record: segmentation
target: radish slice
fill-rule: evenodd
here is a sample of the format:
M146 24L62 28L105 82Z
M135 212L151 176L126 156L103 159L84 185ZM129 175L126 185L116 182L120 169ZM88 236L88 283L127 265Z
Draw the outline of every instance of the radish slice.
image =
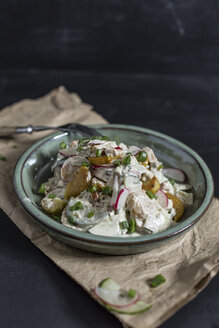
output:
M179 169L175 168L166 168L162 170L162 173L167 177L175 180L180 182L184 182L186 180L186 176L185 172Z
M64 156L67 157L75 156L76 154L77 149L74 147L71 147L67 148L59 150L59 153Z
M104 279L104 280L100 282L99 287L104 288L110 290L118 290L122 288L115 282L115 281L110 278L108 278Z
M114 165L110 164L104 164L100 165L92 164L92 168L95 168L93 169L98 168L114 168Z
M87 145L91 146L96 145L104 144L106 141L107 140L92 140L88 142Z
M114 206L115 210L118 210L125 207L125 204L128 196L130 192L127 188L122 188L124 189L121 189L119 193Z
M128 152L132 154L134 156L138 154L141 150L139 147L135 146L131 146L129 147L128 148Z
M140 313L144 312L148 310L153 306L142 301L139 301L134 304L127 306L123 308L120 308L111 306L107 306L107 310L108 309L115 312L123 314L129 314L131 315Z
M119 179L117 175L115 175L113 186L112 197L111 196L111 201L110 205L113 206L115 203L116 202L119 189Z
M115 147L114 149L119 150L124 150L122 148L118 146L119 147Z
M117 308L124 308L131 305L136 304L140 297L140 294L138 293L137 292L134 298L132 298L129 296L127 291L121 289L117 290L109 290L105 288L100 287L96 287L94 290L95 295L102 301L106 304Z
M165 208L169 207L168 206L168 198L164 192L160 189L159 189L155 195L158 197L158 201L161 206Z
M79 167L81 166L82 162L86 162L89 163L89 162L85 157L79 156L73 156L75 157L70 157L66 160L62 166L61 171L61 178L64 183L69 183L67 182L71 181Z

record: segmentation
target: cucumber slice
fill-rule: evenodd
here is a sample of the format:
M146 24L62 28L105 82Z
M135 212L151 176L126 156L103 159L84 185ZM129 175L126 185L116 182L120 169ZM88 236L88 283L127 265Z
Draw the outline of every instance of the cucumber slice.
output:
M104 289L111 290L119 290L120 288L120 287L115 281L108 277L109 278L104 279L101 283L100 281L99 287L106 288Z
M131 315L136 314L147 311L148 310L153 306L151 305L141 301L139 301L129 306L123 307L125 308L120 308L107 305L107 309L108 309L115 312L123 314L129 314Z
M131 297L129 296L127 291L121 289L115 290L109 290L105 288L101 287L96 287L94 291L96 295L100 300L106 304L111 306L120 308L125 307L131 305L135 303L139 300L140 296L139 293L135 293L137 294L133 297Z

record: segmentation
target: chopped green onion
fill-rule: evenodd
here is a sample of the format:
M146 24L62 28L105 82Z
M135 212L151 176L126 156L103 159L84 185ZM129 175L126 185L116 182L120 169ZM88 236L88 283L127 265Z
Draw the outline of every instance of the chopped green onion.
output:
M5 161L6 161L6 157L4 157L4 156L0 154L0 160Z
M94 211L93 213L92 211L88 213L87 216L89 218L93 217L94 215Z
M104 194L111 195L112 192L110 187L108 186L104 186L102 189L102 191Z
M41 185L38 190L39 195L40 194L44 194L46 189L45 184L41 184Z
M173 186L175 184L175 180L173 179L169 179L169 181Z
M151 279L149 283L151 287L155 288L157 287L166 281L166 278L164 277L160 274L156 275L153 279Z
M61 217L57 215L53 215L52 218L56 221L60 223L61 223Z
M129 289L128 291L128 295L130 298L134 298L136 295L137 291L133 289Z
M15 148L19 148L15 145L12 145L12 148L17 149Z
M162 164L158 166L157 170L159 170L163 169L163 165Z
M130 233L134 233L136 229L136 223L134 219L131 219L129 223L128 233L129 232Z
M89 167L90 165L90 163L86 162L82 162L81 165L84 166Z
M140 162L145 162L147 158L147 153L144 151L140 151L137 157L137 160Z
M81 138L83 139L79 139L78 146L77 150L79 151L83 150L83 148L90 140L90 138Z
M73 218L72 216L68 218L68 222L71 224L74 224L75 222L74 216Z
M127 220L125 221L123 221L119 223L121 229L128 229L129 228L129 224Z
M115 160L114 162L113 160L113 165L117 166L121 166L121 161L119 160Z
M96 157L100 157L102 153L102 150L101 149L97 149L96 152Z
M53 199L57 196L54 194L50 194L48 197L48 198Z
M97 187L94 185L92 186L87 190L91 193L93 193L97 191Z
M59 146L59 149L65 149L67 146L65 142L61 142Z
M83 209L83 204L79 201L77 202L69 208L71 211L75 211L78 210Z
M131 155L129 155L123 158L123 165L127 166L128 165L130 164L131 160Z
M155 196L150 190L147 190L146 192L148 196L152 199L156 197Z

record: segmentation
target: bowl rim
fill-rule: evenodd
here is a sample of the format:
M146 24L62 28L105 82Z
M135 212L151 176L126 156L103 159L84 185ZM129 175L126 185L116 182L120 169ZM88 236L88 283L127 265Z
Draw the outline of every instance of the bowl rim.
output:
M193 214L183 221L178 223L164 231L154 234L145 235L134 237L123 238L121 237L112 237L95 235L69 228L53 220L38 208L35 203L30 200L26 192L23 180L23 172L25 168L25 164L31 156L42 146L46 143L67 136L67 133L59 132L54 133L42 138L33 144L27 149L23 153L18 160L14 168L13 181L14 187L18 198L25 210L40 224L45 226L54 232L69 238L90 243L100 244L113 246L142 245L161 241L174 236L188 229L200 219L209 207L213 199L214 193L214 183L212 175L208 167L202 158L192 149L180 141L174 138L160 132L145 128L131 125L111 124L88 125L102 132L108 129L120 129L155 136L171 143L186 152L195 159L201 170L205 179L206 185L205 196L200 206ZM28 197L28 201L23 201Z

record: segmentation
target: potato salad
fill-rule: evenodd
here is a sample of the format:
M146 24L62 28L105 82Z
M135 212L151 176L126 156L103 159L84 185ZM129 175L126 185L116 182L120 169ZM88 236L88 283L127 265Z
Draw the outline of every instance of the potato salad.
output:
M152 149L147 146L140 148L134 145L130 146L110 140L108 137L99 136L74 140L68 146L64 142L60 144L56 160L52 167L53 177L41 185L38 191L42 195L41 204L43 209L51 218L68 227L96 235L118 237L132 237L146 234L157 233L167 229L181 218L185 207L193 204L193 195L191 185L185 183L187 178L184 172L178 168L164 168L162 163L157 159Z

